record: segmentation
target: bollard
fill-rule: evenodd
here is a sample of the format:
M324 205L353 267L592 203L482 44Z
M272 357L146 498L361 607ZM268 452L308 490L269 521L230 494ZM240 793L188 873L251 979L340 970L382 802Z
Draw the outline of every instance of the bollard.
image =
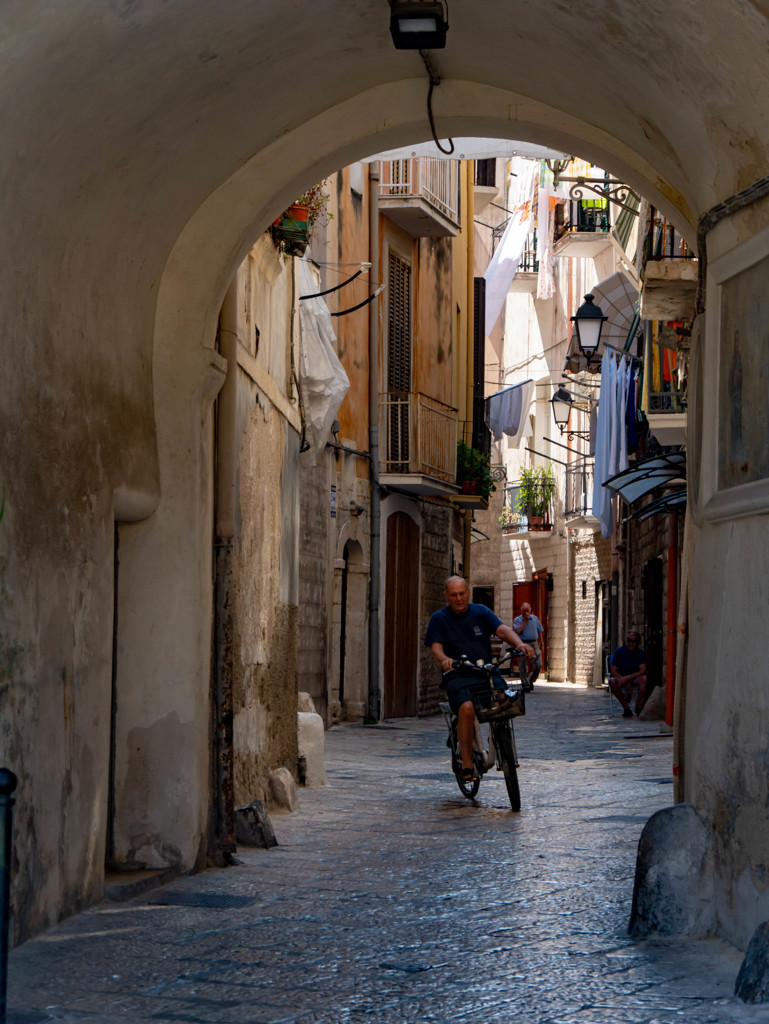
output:
M10 893L10 870L12 835L12 818L15 799L12 795L17 787L17 778L13 772L5 768L0 768L0 1024L5 1024L6 1018L7 972L9 945Z

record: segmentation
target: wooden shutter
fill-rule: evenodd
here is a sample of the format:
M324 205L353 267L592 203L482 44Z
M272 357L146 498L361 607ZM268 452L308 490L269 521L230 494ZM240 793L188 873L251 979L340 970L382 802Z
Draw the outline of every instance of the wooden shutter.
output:
M388 346L387 387L391 396L389 408L389 439L388 468L394 472L408 472L410 453L409 422L409 394L411 390L411 268L408 262L391 250L389 254L388 279ZM401 394L399 400L394 393Z

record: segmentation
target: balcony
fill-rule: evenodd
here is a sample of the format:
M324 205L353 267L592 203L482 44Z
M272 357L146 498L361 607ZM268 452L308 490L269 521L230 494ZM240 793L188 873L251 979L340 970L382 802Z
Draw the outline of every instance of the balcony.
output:
M642 319L667 321L691 319L697 290L699 268L695 255L683 238L671 223L652 210L652 225L645 242L646 258L643 273L643 287L641 299L641 315Z
M564 518L567 526L573 529L585 529L596 533L600 528L600 522L592 513L594 479L594 458L586 457L577 460L566 467L565 478Z
M686 444L687 416L687 401L686 392L678 391L667 391L665 392L650 392L647 416L650 430L662 446L674 446Z
M380 396L380 483L384 486L392 486L416 495L455 495L458 491L456 479L457 433L457 410L421 393L390 392Z
M535 231L526 237L519 265L511 285L510 290L514 292L536 292L538 280L539 262L537 258L537 232Z
M459 229L459 191L458 162L424 157L380 162L379 210L415 237L455 237Z
M505 487L505 494L504 505L500 519L502 533L506 535L527 533L551 535L554 517L553 512L552 501L547 502L542 515L528 515L520 510L520 504L519 497L523 481L518 480Z
M578 258L595 258L614 246L619 255L624 255L624 251L612 228L611 219L611 205L607 199L572 199L568 201L568 219L556 227L553 255L557 257Z

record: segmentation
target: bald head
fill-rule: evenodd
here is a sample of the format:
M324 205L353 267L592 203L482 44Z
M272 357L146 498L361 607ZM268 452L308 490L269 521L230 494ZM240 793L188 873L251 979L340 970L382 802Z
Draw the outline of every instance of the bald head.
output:
M452 611L459 614L463 613L467 610L468 598L468 590L466 582L462 577L456 576L452 576L446 581L445 590L445 594L447 602Z

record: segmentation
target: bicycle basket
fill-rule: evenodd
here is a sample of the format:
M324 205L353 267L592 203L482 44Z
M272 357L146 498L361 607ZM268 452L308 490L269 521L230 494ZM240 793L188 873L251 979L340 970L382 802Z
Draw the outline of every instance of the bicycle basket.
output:
M481 722L507 719L521 716L525 714L525 700L522 687L515 688L509 687L507 691L499 691L488 681L468 684L468 690L474 705L477 718ZM508 692L512 692L513 696L508 696Z

